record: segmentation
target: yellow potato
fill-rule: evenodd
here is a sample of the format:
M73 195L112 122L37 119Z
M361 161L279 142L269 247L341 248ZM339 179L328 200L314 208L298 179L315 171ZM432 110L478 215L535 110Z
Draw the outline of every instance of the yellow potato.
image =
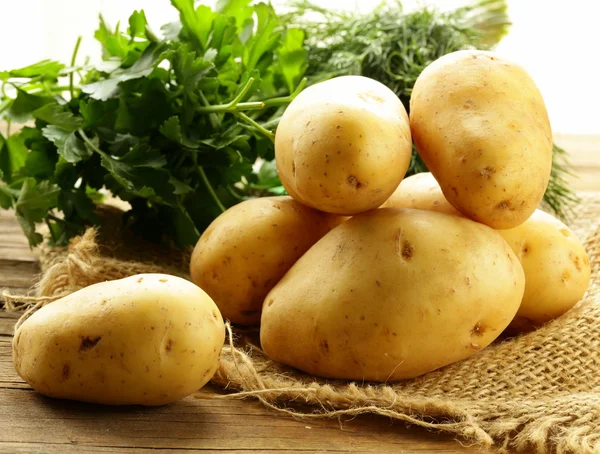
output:
M486 346L500 334L514 317L522 298L524 287L523 271L515 255L498 233L488 227L465 218L427 211L382 208L354 217L332 230L303 255L267 296L263 308L260 336L263 349L273 359L311 374L332 378L383 381L412 378L470 356Z
M421 74L415 83L410 102L410 120L412 135L420 155L440 185L447 200L457 209L468 217L498 229L507 229L515 227L527 220L539 205L549 181L552 157L552 133L546 109L541 94L530 76L519 66L493 53L475 50L453 52L431 63Z
M277 128L275 143L276 162L281 181L291 196L306 205L326 212L351 215L379 207L393 192L404 176L410 162L412 147L408 118L404 107L396 95L381 83L361 76L343 76L314 85L303 91L287 108Z
M546 322L561 315L567 311L582 298L589 284L591 270L588 257L583 246L567 226L551 215L537 209L530 218L517 228L497 231L507 242L520 261L525 273L525 290L522 302L515 318L508 328L511 333L524 332L540 326ZM430 173L421 173L405 179L384 206L396 208L412 208L442 212L462 216L445 198L437 182Z
M515 332L526 331L540 326L546 322L565 313L582 298L589 285L591 271L588 256L583 246L567 226L549 214L537 209L526 222L515 228L507 230L499 230L500 235L507 241L519 259L524 269L526 281L524 297L516 317L510 327L510 331Z
M191 258L190 271L192 280L212 297L225 318L236 324L249 325L259 324L263 299L270 290L296 261L303 254L334 226L343 220L338 216L320 212L303 205L289 197L268 197L249 200L234 206L221 215L211 224L198 241Z
M216 306L206 293L190 282L174 276L159 274L142 274L122 279L92 285L54 302L38 310L17 329L13 342L13 361L18 374L38 392L51 397L114 405L161 405L181 399L197 391L211 378L217 369L225 333L223 320Z
M444 196L438 183L430 172L426 172L416 174L404 179L396 190L392 195L382 206L392 208L411 208L432 211L461 216L463 215L448 202Z

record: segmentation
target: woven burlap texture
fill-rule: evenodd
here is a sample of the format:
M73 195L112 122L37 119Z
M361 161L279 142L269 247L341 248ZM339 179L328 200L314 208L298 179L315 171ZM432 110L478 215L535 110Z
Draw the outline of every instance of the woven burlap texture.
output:
M592 281L586 296L567 314L532 333L498 342L469 358L414 380L391 384L374 384L325 380L309 376L270 361L253 342L255 336L230 334L228 343L223 347L220 367L212 381L218 385L236 392L225 398L255 397L268 406L291 415L312 418L351 416L363 413L372 413L453 434L469 442L495 447L502 451L533 451L541 453L600 453L600 193L581 195L581 202L575 209L569 224L586 246L592 268ZM163 272L187 277L188 251L184 253L168 247L151 247L132 237L119 237L113 221L107 220L99 232L91 228L83 236L73 240L68 248L42 248L41 257L42 275L33 298L4 296L7 309L25 309L30 312L60 297L91 284L145 272Z

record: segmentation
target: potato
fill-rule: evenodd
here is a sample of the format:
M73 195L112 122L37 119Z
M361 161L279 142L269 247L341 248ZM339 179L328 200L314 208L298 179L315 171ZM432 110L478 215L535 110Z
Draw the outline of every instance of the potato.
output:
M174 276L159 274L142 274L131 277L92 285L56 301L38 310L17 329L13 342L13 359L15 368L21 377L38 392L51 397L114 405L162 405L186 397L201 388L213 375L217 369L225 333L223 320L216 306L206 293L190 282Z
M537 210L524 224L512 229L499 231L500 235L507 241L519 259L524 269L526 282L523 300L514 321L509 325L512 333L531 330L566 312L582 298L589 285L591 271L588 257L583 246L568 227L550 214Z
M206 291L214 300L225 318L236 324L249 325L259 324L263 300L271 289L296 261L303 254L335 225L341 221L340 217L311 209L287 197L268 197L249 200L234 206L218 217L202 235L195 248L191 259L190 270L192 281Z
M403 180L399 186L389 199L381 207L398 208L411 208L432 211L461 216L464 216L447 201L443 194L439 185L431 173L427 172L423 172L411 176Z
M539 205L549 181L552 157L552 132L542 96L530 76L519 66L493 53L475 50L453 52L431 63L421 74L415 83L410 102L410 122L412 135L420 155L440 185L447 200L458 210L468 217L497 229L507 229L515 227L527 220Z
M540 326L546 322L561 315L567 311L582 298L589 284L591 271L588 257L583 246L567 226L551 215L537 209L530 218L518 227L507 230L498 230L499 234L505 239L519 260L524 270L525 278L525 289L523 299L515 318L510 325L508 331L513 334L530 330ZM430 173L421 173L405 179L384 206L396 208L412 208L442 212L462 216L445 198L437 182Z
M334 229L313 246L288 272L266 297L263 309L260 334L263 349L273 359L311 374L338 379L385 381L412 378L472 355L492 342L512 320L519 306L524 290L523 271L515 255L499 234L488 227L465 218L427 211L381 208L352 218Z
M275 141L276 164L282 183L292 197L304 204L323 211L346 215L352 215L379 207L393 192L405 174L411 159L412 143L406 110L396 95L381 83L361 76L343 76L316 84L303 91L287 108L278 126Z

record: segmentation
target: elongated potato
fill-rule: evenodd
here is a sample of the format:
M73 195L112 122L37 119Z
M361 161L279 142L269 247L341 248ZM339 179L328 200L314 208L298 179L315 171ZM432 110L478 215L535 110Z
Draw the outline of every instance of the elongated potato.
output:
M411 158L412 144L406 110L396 95L381 83L362 76L343 76L314 85L303 91L287 108L278 126L275 141L275 150L278 172L284 186L292 197L304 204L323 211L345 215L352 215L379 207L393 192L405 175Z
M515 255L500 235L489 227L461 217L426 211L381 208L355 217L335 228L310 249L289 271L267 296L263 309L260 336L263 349L274 360L313 374L331 378L382 381L412 378L472 355L492 342L512 320L520 304L524 288L523 271Z
M143 274L92 285L41 308L19 327L13 340L13 357L15 368L19 375L39 393L52 397L115 405L162 405L188 396L203 386L216 371L225 333L223 320L216 306L206 293L190 282L174 276L158 274Z
M409 208L432 211L461 216L464 216L446 200L438 183L430 172L426 172L416 174L404 179L392 195L382 206L390 208Z
M440 185L447 200L458 210L468 217L497 229L507 229L515 227L527 220L539 205L549 181L552 157L552 132L542 96L530 76L519 66L493 53L474 50L456 52L446 55L429 65L417 79L411 97L410 120L412 135L420 155Z
M281 197L268 197L249 200L234 206L221 215L211 224L198 241L191 258L190 271L192 280L212 297L225 318L236 324L251 325L260 323L261 309L265 296L301 255L305 252L334 226L343 219L338 216L320 212L300 204L289 196Z
M526 282L523 300L518 312L510 327L510 332L521 332L533 329L566 312L582 298L589 285L591 271L588 256L583 246L569 228L563 223L551 215L540 210L536 211L526 222L515 228L507 230L499 230L500 235L507 241L521 262L525 273Z

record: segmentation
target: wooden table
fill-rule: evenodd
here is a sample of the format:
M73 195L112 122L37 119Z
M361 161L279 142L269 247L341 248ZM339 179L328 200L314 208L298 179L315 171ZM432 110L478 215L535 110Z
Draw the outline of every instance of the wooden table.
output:
M465 447L451 437L432 433L381 417L360 417L353 420L299 421L267 409L256 401L223 400L188 398L174 404L155 408L133 407L107 407L46 398L33 391L14 371L11 356L12 331L17 315L0 311L0 453L79 453L102 452L124 453L205 452L238 453L244 452L269 453L355 452L400 453L481 453L489 451ZM34 282L38 268L35 253L30 251L21 231L11 212L0 211L0 287L15 292L25 292ZM220 391L212 387L211 392Z

